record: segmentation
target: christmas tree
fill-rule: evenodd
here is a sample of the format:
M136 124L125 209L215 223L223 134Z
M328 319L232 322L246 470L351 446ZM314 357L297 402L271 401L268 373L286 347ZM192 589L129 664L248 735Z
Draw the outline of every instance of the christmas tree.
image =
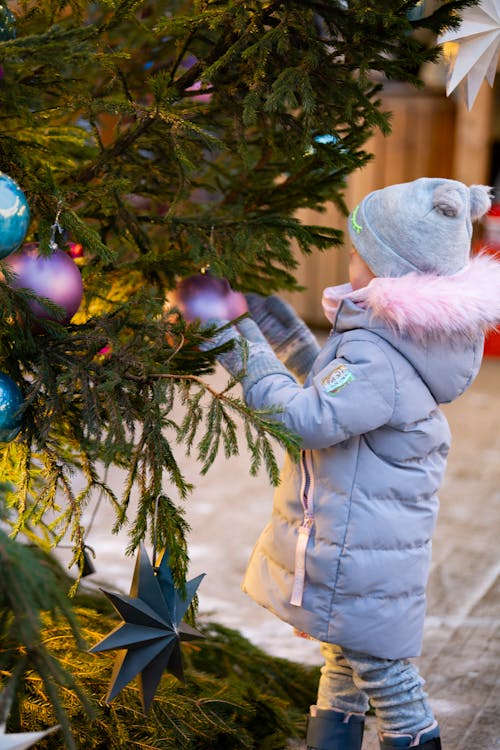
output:
M390 131L390 113L383 111L379 93L386 78L418 84L421 64L437 59L440 50L427 40L459 22L459 9L476 3L459 0L441 3L383 0L372 5L356 0L267 1L239 0L103 0L99 2L41 0L0 5L0 187L24 209L15 217L0 213L0 305L0 386L5 409L0 426L2 472L0 490L2 582L0 586L2 650L0 668L21 682L19 663L31 675L32 705L51 704L64 733L51 735L50 746L75 746L66 716L65 692L92 710L67 658L54 653L43 639L49 611L66 639L79 643L79 626L67 594L68 580L52 563L48 551L69 536L73 546L73 565L83 574L86 552L82 513L98 493L116 509L115 529L128 528L132 553L143 540L169 550L175 582L183 587L188 559L182 505L193 484L179 469L178 452L195 451L205 473L220 449L228 456L247 448L250 472L265 464L272 482L279 482L273 440L296 453L298 441L273 421L273 414L248 410L233 382L217 393L204 378L215 369L215 352L199 349L211 332L185 321L175 308L172 292L179 280L202 271L227 280L235 290L264 293L295 288L296 253L331 248L343 242L339 229L305 225L296 218L298 208L320 209L330 201L344 211L343 194L347 177L371 158L363 147L374 130ZM112 465L127 469L127 479L120 497L106 484L105 468ZM237 445L235 423L244 422L247 446ZM173 403L183 403L184 418L176 423L170 415ZM246 746L233 726L234 747ZM84 488L75 490L75 475L85 477ZM36 725L37 711L30 712L30 730ZM138 506L130 511L131 494L138 496ZM41 263L48 286L39 284ZM86 737L85 747L100 746Z

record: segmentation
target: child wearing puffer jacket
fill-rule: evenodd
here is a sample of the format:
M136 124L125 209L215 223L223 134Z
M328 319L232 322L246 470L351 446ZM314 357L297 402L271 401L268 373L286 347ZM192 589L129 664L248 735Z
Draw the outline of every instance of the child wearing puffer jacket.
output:
M491 255L471 256L472 221L484 215L490 207L489 188L442 179L424 178L375 191L366 196L349 216L349 230L353 245L349 269L350 284L324 290L323 307L333 329L323 349L292 308L277 297L248 296L251 315L213 337L206 348L235 338L235 346L219 358L233 376L245 369L241 382L246 403L256 409L280 407L275 417L302 438L301 462L286 458L270 521L257 542L243 582L243 591L301 633L320 641L323 660L316 705L311 707L307 733L307 750L361 750L365 711L374 707L381 749L416 747L429 750L441 749L439 727L423 689L423 681L410 658L420 655L426 602L425 593L431 557L431 542L438 510L437 492L441 484L450 443L449 427L438 405L454 400L468 388L480 368L485 331L500 321L500 262Z

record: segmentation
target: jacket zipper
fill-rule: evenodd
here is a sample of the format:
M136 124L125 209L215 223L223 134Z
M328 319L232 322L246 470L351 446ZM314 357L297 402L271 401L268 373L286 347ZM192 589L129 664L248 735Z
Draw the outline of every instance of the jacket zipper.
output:
M314 521L314 509L313 502L314 480L311 451L303 450L301 458L302 481L300 495L304 513L302 522L298 529L298 534L295 552L295 563L294 578L291 598L290 603L295 606L301 606L303 597L305 578L305 565L307 544L310 536Z

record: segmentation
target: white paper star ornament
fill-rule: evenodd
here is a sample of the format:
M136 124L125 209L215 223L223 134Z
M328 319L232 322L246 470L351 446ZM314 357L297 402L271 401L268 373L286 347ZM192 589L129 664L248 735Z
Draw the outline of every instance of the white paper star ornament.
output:
M36 732L30 732L11 734L0 733L0 750L24 750L33 746L37 742L56 730L59 727L55 726L47 730Z
M484 79L492 86L495 77L500 49L500 0L482 0L481 4L463 10L461 23L459 27L444 33L439 37L438 42L445 45L444 51L451 59L450 73L448 78L446 92L448 96L460 83L464 82L466 103L470 111Z

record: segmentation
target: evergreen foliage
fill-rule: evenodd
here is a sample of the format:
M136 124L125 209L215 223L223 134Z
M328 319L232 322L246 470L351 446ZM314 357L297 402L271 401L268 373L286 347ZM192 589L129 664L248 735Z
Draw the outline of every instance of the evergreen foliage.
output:
M432 15L410 20L417 0L381 0L371 5L359 0L98 0L18 0L0 14L0 170L16 180L28 198L32 218L28 238L49 255L54 237L61 249L80 242L85 252L79 263L85 289L82 306L69 325L34 318L29 306L31 292L11 289L4 262L0 262L0 369L14 379L24 394L23 429L15 441L1 446L0 508L5 529L47 550L69 536L80 572L84 563L83 510L100 493L116 512L115 530L126 526L130 533L129 553L144 539L167 547L178 586L184 581L188 558L182 505L191 490L191 479L182 474L176 455L193 449L206 472L220 449L230 456L238 451L234 420L244 421L251 472L265 464L272 482L279 482L273 440L297 455L298 441L273 420L273 413L249 411L231 382L217 393L206 378L214 369L216 351L204 352L198 347L211 333L185 323L168 301L177 279L208 268L240 290L263 292L296 288L294 247L305 253L339 245L339 229L304 225L296 217L297 208L321 209L328 200L342 208L345 179L371 157L363 148L374 129L389 132L390 114L382 111L379 95L385 78L395 78L417 84L420 65L439 56L437 47L422 43L413 32L421 27L436 33L459 22L460 9L475 2L454 0L440 4ZM2 638L17 633L19 654L39 643L41 611L60 611L72 622L70 611L62 602L68 587L32 558L40 552L0 536L2 568ZM37 645L39 661L34 665L59 713L63 704L49 685L47 671L56 658L72 669L73 664ZM127 478L120 497L105 482L106 466L126 468ZM53 684L68 685L83 699L78 687L59 671ZM65 649L69 647L70 625L59 619ZM178 423L172 416L173 403L183 404L184 416ZM238 742L244 742L244 732L231 729ZM99 741L86 738L82 746L97 747ZM122 709L107 708L106 721ZM83 489L76 489L75 477L84 477ZM130 511L131 496L137 497L137 510Z
M97 658L78 647L67 619L56 617L46 621L45 645L63 669L73 674L73 684L95 697L90 708L92 721L82 707L74 690L63 690L60 700L72 727L73 736L59 731L44 740L44 747L54 750L69 747L117 749L130 748L214 750L250 749L273 750L286 747L289 739L304 733L304 708L314 700L318 676L318 668L305 667L267 655L236 632L218 625L207 624L199 626L207 639L199 644L187 644L183 649L186 684L182 685L171 675L165 674L147 717L143 715L135 681L122 692L119 699L106 706L102 698L107 692L114 654L102 655ZM37 728L55 725L54 707L47 703L45 685L33 669L26 672L23 699L11 713L7 731L33 731ZM80 623L82 636L91 644L96 642L105 630L113 626L115 619L103 597L77 596L74 609ZM14 635L10 632L2 644L2 669L15 668L17 656Z
M81 635L76 615L71 606L67 595L69 580L50 556L38 548L18 544L0 530L0 630L1 634L0 669L3 674L13 674L20 681L22 668L32 673L38 686L39 696L44 695L45 701L36 700L33 709L38 719L48 712L56 717L61 726L68 748L75 748L67 713L61 699L61 690L68 691L85 711L88 716L92 716L92 704L74 676L71 663L65 665L52 648L48 648L44 631L53 629L57 623L64 623L68 642L75 651L83 648L85 643ZM53 708L47 707L47 698Z

